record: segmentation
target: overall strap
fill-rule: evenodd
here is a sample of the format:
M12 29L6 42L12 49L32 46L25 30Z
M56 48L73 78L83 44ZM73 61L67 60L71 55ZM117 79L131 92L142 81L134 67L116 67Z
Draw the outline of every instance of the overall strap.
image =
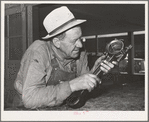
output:
M76 76L76 72L68 72L61 69L60 68L57 60L56 59L55 57L52 61L51 59L51 66L53 67L50 78L48 79L47 84L48 85L54 85L58 84L62 82L68 81L74 79Z
M54 68L59 68L59 65L57 60L55 59L57 58L53 58L51 61L51 66Z

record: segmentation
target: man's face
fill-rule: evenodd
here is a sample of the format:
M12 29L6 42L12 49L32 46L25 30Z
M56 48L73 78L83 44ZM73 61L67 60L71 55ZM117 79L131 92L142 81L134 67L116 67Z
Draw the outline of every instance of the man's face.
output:
M73 58L77 58L79 56L80 52L80 48L82 48L82 44L81 40L82 32L80 27L77 27L73 28L67 31L66 34L65 38L60 42L60 49L63 53L65 58L68 59Z

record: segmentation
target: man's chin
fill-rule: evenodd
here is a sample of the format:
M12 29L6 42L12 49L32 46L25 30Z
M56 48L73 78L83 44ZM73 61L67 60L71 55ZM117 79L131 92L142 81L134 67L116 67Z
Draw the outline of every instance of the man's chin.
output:
M80 54L79 52L74 54L71 56L71 57L75 59L78 58L79 58Z

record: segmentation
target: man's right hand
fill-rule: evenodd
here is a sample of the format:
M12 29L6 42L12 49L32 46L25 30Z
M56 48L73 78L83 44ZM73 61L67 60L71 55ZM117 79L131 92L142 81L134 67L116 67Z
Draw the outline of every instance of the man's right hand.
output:
M94 89L94 88L97 84L97 80L99 83L101 82L99 78L95 75L91 74L87 73L89 74L85 74L78 77L74 79L69 82L72 92L80 90L87 89L89 92Z

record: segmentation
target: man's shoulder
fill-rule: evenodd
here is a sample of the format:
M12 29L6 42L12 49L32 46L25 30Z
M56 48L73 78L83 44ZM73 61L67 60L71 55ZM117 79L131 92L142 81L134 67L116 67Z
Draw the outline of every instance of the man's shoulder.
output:
M33 50L31 51L39 50L43 49L47 47L47 43L44 41L40 40L36 40L29 46L28 50Z
M26 51L23 56L22 61L27 60L28 60L34 57L35 58L40 58L46 61L50 59L51 56L50 55L49 48L48 50L47 42L39 40L34 41L31 45L30 45Z

